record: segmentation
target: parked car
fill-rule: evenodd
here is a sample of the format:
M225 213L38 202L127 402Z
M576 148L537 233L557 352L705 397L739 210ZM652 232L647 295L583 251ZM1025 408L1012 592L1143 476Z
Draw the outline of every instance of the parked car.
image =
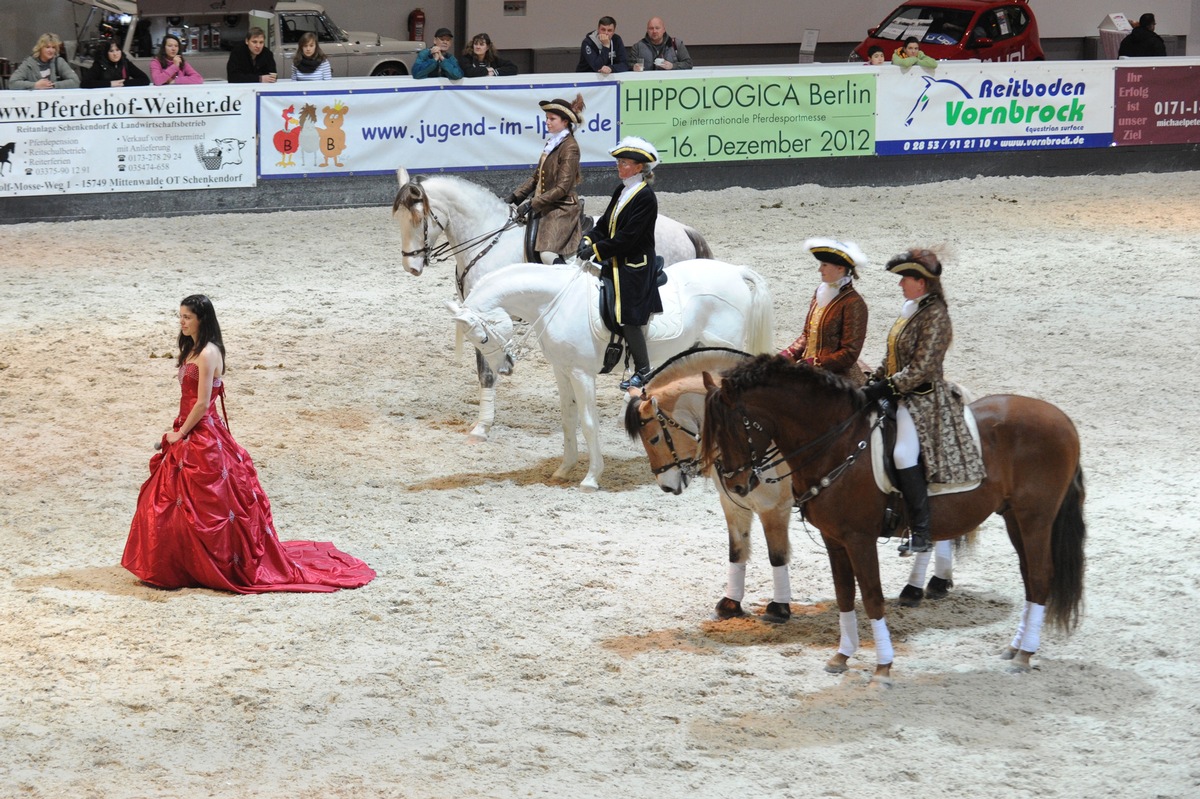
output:
M869 29L867 38L853 50L850 60L866 60L868 47L881 46L889 61L893 52L910 36L917 36L923 53L938 60L955 59L977 59L983 61L1017 61L1044 60L1036 19L1026 0L915 0L901 5L885 18L879 26Z
M260 26L267 32L267 45L273 52L282 78L291 75L286 65L294 56L301 34L311 31L317 34L321 49L329 59L335 77L350 77L409 74L418 52L425 47L424 43L386 38L372 32L347 32L340 28L321 5L305 0L224 0L220 3L198 3L193 0L70 0L91 9L74 46L68 46L68 60L80 70L90 65L96 46L107 40L116 40L139 67L149 72L149 62L156 53L166 32L174 33L184 42L184 58L207 80L226 80L226 65L231 45L245 40L249 27ZM211 5L221 6L219 13L208 10Z

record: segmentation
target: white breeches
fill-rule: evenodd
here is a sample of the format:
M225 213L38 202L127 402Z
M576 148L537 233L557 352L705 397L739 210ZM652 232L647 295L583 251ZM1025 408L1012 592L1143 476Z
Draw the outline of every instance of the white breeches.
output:
M900 401L897 405L896 419L897 423L897 435L893 453L896 469L906 469L919 465L920 449L919 440L915 424L904 402Z

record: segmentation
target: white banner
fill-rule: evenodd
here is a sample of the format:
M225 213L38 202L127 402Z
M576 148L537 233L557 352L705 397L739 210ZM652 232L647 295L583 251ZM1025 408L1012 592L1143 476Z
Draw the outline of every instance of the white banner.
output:
M1093 147L1106 147L1112 145L1114 88L1113 66L1084 62L959 63L943 60L935 70L882 68L878 81L876 153L884 156L910 153Z
M18 196L254 186L256 182L254 155L254 90L227 84L193 86L49 91L0 92L0 196Z
M335 81L318 84L286 84L291 91L263 90L258 95L260 177L265 178L319 177L332 175L392 173L400 165L412 171L526 168L536 163L547 134L539 100L573 99L578 92L585 100L584 122L576 130L583 166L612 164L608 151L619 140L617 83L599 83L591 77L584 82L531 84L528 78L454 84L440 80L408 81L396 87L380 88L377 81Z

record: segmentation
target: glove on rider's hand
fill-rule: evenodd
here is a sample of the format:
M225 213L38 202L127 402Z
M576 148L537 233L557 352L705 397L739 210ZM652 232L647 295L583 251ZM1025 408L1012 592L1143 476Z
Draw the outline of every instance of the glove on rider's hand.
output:
M517 219L527 219L531 210L531 200L527 199L517 206L515 213Z
M595 255L592 243L589 238L584 238L581 242L577 251L577 257L581 260L589 260L594 259Z
M871 383L864 387L863 392L869 402L876 402L882 399L891 399L895 397L895 391L889 380L883 379Z

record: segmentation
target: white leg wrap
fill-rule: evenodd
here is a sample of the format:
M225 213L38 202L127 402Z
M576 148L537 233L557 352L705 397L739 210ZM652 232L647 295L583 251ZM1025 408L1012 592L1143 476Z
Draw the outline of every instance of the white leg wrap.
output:
M934 549L934 576L947 581L952 580L953 548L953 540L943 540L935 542Z
M1017 630L1011 643L1012 649L1020 649L1033 603L1026 601L1023 612L1019 622Z
M918 554L914 557L911 571L908 580L908 584L920 588L924 587L927 568L930 560L931 552L927 551Z
M886 620L881 618L877 620L871 620L872 629L875 642L877 658L877 665L890 665L894 659L894 653Z
M726 597L737 602L741 602L744 597L745 591L745 583L746 563L741 563L729 562Z
M789 604L792 600L790 584L789 568L787 564L779 566L775 566L772 571L774 590L773 602L784 604Z
M839 612L839 624L841 635L837 652L847 657L853 657L859 648L859 638L856 611Z
M1040 645L1040 632L1044 622L1045 606L1038 604L1031 604L1026 619L1020 645L1017 648L1023 651L1033 653L1037 651Z
M494 386L489 388L481 388L479 407L479 412L478 423L490 428L493 425L495 417L495 406L496 390Z

